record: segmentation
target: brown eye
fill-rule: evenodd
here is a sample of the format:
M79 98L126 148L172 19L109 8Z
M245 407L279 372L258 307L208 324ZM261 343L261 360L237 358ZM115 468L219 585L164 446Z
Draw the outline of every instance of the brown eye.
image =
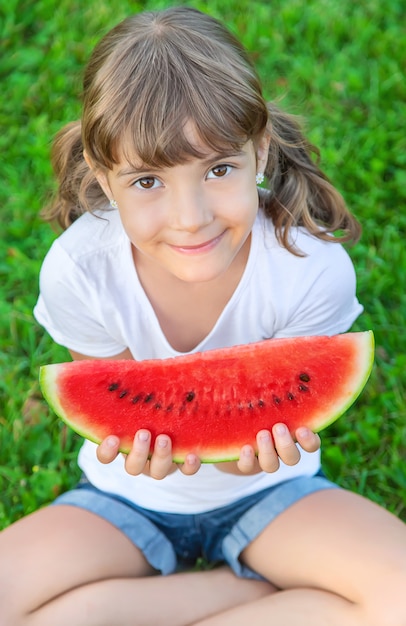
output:
M214 175L214 177L223 177L227 175L231 169L231 166L230 166L226 164L221 164L211 169L210 173Z
M144 177L139 179L133 184L143 189L150 189L154 187L157 181L156 178L152 177Z

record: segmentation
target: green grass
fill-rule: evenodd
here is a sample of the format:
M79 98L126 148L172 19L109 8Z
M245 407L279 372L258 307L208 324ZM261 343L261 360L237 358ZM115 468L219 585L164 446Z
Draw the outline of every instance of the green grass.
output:
M355 3L351 0L262 0L214 0L188 3L223 19L242 38L255 60L268 97L278 97L285 109L305 116L309 136L321 148L323 165L364 225L362 243L349 250L357 269L359 296L366 309L354 329L374 329L377 344L376 363L370 382L356 405L323 435L325 468L329 476L406 518L406 377L405 284L406 262L406 141L403 128L406 115L404 69L406 46L402 0L372 0ZM52 186L49 158L50 141L61 125L79 116L80 74L90 51L101 35L127 14L146 8L164 8L166 2L131 2L124 0L40 0L11 0L0 7L0 73L2 80L2 101L0 107L0 195L2 223L0 246L0 448L0 528L53 499L54 495L73 485L78 476L75 460L79 440L55 419L40 396L37 382L39 365L67 359L67 352L54 344L31 317L38 292L38 276L41 260L55 235L37 216Z

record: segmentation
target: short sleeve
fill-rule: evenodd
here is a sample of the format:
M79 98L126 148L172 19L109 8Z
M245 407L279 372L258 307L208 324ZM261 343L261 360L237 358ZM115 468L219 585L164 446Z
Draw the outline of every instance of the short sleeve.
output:
M115 356L127 348L110 334L103 323L100 308L100 300L96 291L83 271L72 260L56 239L44 260L40 274L40 294L34 310L34 315L36 319L45 329L55 342L67 348L88 356L101 358Z
M284 326L278 328L274 336L279 337L314 335L333 335L348 331L363 309L356 296L356 276L352 262L348 254L339 243L323 243L319 245L317 254L308 256L302 264L302 271L292 275L287 297L290 301L289 313L286 317Z

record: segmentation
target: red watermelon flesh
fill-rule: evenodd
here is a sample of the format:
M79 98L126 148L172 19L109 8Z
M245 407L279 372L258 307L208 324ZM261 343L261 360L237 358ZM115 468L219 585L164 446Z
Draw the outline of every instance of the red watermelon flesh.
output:
M156 436L161 433L169 435L172 441L174 461L182 462L188 452L195 452L204 463L238 459L242 445L249 444L256 448L256 434L263 429L271 429L276 422L286 423L292 435L299 426L307 426L316 432L326 427L344 413L360 394L370 374L374 356L374 341L372 331L336 335L331 337L319 336L266 340L251 344L197 353L161 360L87 360L42 366L40 370L40 383L44 396L55 413L79 434L98 443L110 434L120 437L122 452L129 452L136 431L142 428L151 431L153 445Z

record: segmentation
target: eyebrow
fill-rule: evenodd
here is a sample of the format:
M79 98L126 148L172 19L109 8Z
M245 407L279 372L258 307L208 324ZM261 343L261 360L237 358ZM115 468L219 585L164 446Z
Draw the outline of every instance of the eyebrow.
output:
M131 175L136 175L141 173L149 169L147 165L143 164L140 168L131 167L122 169L117 172L117 176L119 177L123 177ZM153 169L157 169L159 168L155 168Z
M166 168L162 167L148 165L147 163L143 163L140 167L131 166L127 168L120 169L117 173L117 177L123 177L133 175L137 175L147 171L159 171ZM204 158L199 159L204 165L208 165L214 162L243 156L245 151L241 150L239 151L231 152L213 153Z
M243 150L237 151L227 151L216 153L212 153L207 157L201 159L204 164L208 165L214 161L226 160L230 158L234 158L243 156L245 154Z

